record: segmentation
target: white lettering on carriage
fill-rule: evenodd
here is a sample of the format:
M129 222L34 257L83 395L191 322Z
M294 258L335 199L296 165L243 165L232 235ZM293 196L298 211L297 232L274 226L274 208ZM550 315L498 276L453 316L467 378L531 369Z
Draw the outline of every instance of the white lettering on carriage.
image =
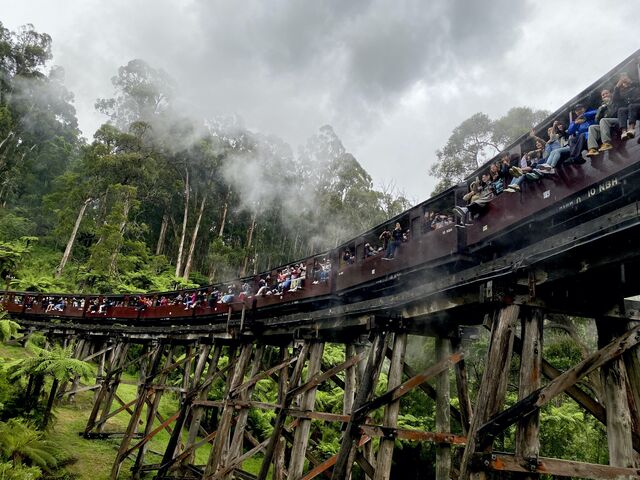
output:
M619 185L619 180L616 178L612 178L601 183L594 187L589 188L585 194L579 195L572 199L564 203L559 207L559 211L561 211L579 204L584 200L588 199Z

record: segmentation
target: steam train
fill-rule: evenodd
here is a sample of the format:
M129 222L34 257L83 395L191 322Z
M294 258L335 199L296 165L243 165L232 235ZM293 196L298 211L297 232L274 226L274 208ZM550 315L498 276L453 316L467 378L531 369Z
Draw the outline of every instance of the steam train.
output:
M468 182L452 187L333 249L292 263L306 267L306 278L298 280L300 288L268 295L258 295L260 280L275 279L283 266L253 277L238 279L236 285L248 285L248 292L223 303L204 301L214 289L226 290L225 285L213 285L196 289L201 300L191 307L179 302L160 303L161 298L176 299L192 292L161 292L146 294L150 304L141 306L137 295L46 294L30 292L5 291L2 296L2 306L15 317L31 319L58 319L93 323L112 322L149 325L228 322L230 317L251 312L253 323L277 313L308 311L337 304L343 304L383 295L401 289L424 274L443 275L493 259L639 200L640 196L640 138L623 142L614 134L613 148L581 163L560 164L555 175L523 183L521 193L497 195L471 224L453 223L434 229L424 223L430 212L450 213L455 205L465 205L463 197L469 190L468 184L486 169L486 165L470 175ZM543 133L556 119L571 120L571 106L576 104L595 105L600 89L612 86L620 72L628 72L636 82L640 73L640 49L548 117L536 130ZM383 253L368 255L368 246L378 242L380 234L397 223L408 234L391 261ZM533 140L526 134L507 148L508 153L520 156L533 147ZM46 298L65 298L65 307L57 310L47 306ZM323 275L318 275L322 263L332 265ZM345 250L352 254L349 262L342 257Z

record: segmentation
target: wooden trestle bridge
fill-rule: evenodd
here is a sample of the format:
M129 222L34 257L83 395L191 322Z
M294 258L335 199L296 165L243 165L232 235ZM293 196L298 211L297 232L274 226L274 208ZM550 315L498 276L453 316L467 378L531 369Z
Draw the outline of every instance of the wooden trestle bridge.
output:
M92 388L95 400L83 434L87 438L122 438L110 473L113 479L124 473L125 460L132 459L132 478L150 476L155 478L256 479L241 468L245 459L255 456L263 459L258 479L349 479L357 467L359 478L390 479L395 439L436 444L436 479L501 478L538 478L541 474L596 479L640 478L640 303L630 297L640 294L640 208L636 202L551 237L485 263L461 267L451 275L432 275L401 285L385 296L308 312L275 313L255 326L248 317L230 316L226 323L149 325L92 321L53 321L17 315L25 329L43 331L54 341L75 342L77 357L97 361L98 373L95 386L67 385L65 396ZM610 465L597 465L540 456L539 409L564 393L606 426ZM543 359L543 322L547 312L593 318L597 325L599 350L562 373ZM402 397L417 388L436 401L435 431L416 431L397 427ZM467 388L465 349L482 327L490 331L484 374L475 399ZM343 434L339 453L323 461L313 452L313 421L341 423ZM427 370L418 372L404 361L408 336L434 336L436 353ZM340 415L316 410L316 389L326 381L344 390L344 409ZM250 409L274 410L276 414L270 438L257 439L247 426ZM126 403L116 394L124 368L137 361L140 371L137 398ZM520 357L519 400L513 406L503 409L512 355ZM278 384L278 399L273 404L255 401L252 394L258 381L267 379ZM169 389L179 392L179 409L166 418L158 413L160 397ZM578 384L593 371L600 371L605 395L596 399ZM517 431L515 452L494 452L494 440L513 425ZM336 365L322 364L325 343L344 343L345 361ZM149 440L164 429L171 434L160 461L148 454ZM111 432L108 420L124 410L131 415L126 431ZM203 429L203 416L213 407L219 415L216 432ZM195 451L209 442L211 446L207 464L195 464ZM214 379L225 379L224 395L213 399L208 395ZM381 372L388 369L385 394L373 394ZM183 371L180 387L167 385L170 371ZM369 413L384 407L384 422L373 424ZM133 361L128 353L137 344L144 350ZM449 382L454 370L456 382Z

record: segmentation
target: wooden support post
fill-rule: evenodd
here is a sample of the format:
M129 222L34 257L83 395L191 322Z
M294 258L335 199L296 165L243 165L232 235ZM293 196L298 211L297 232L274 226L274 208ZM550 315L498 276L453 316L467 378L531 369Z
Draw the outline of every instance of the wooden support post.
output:
M106 426L106 418L110 411L114 400L115 395L119 386L122 374L122 368L125 363L128 350L130 346L127 342L126 344L119 345L120 349L114 350L114 358L111 363L115 368L110 368L112 374L110 380L107 384L107 390L100 420L98 422L98 430L101 434Z
M247 423L249 411L248 407L241 409L237 415L234 430L228 455L223 459L221 469L233 464L242 456L243 448L243 440ZM251 365L250 379L259 373L262 363L262 359L264 352L264 345L258 344L255 349L252 366ZM238 399L242 401L250 401L254 386L252 385L240 392ZM230 472L221 478L230 478Z
M364 364L364 362L359 362L359 363L348 368L345 372L345 382L343 406L343 413L347 415L352 413L356 389L356 380L359 364ZM357 355L356 346L350 343L345 345L345 361Z
M284 437L276 438L276 443L274 451L274 461L273 480L284 480L288 477L285 465L286 441ZM278 381L278 404L283 406L287 389L289 369L285 368L281 370ZM289 359L290 355L289 354L288 346L285 345L280 348L280 352L279 359L281 363Z
M273 431L269 443L267 447L258 477L258 480L266 480L271 462L273 458L276 446L278 444L285 422L288 408L293 400L292 396L285 394L276 418ZM310 344L306 341L298 354L298 361L297 361L290 378L290 385L295 386L300 380L309 350Z
M389 391L399 386L402 382L402 377L407 339L407 333L396 332L394 338L394 342L392 358L390 363L387 386L387 390ZM389 478L392 464L392 457L395 443L395 439L391 438L383 438L380 443L375 469L374 480L385 480ZM383 423L384 427L393 428L397 427L398 418L400 407L399 399L386 404ZM447 415L448 413L448 401L447 403Z
M110 478L112 480L117 480L122 464L126 457L125 456L134 433L146 402L145 401L149 390L145 387L141 395L140 394L121 443L112 468ZM145 380L145 385L151 384L159 368L164 347L157 345L152 348L154 348L149 375Z
M632 444L632 425L627 393L627 376L623 358L616 357L603 365L600 371L605 394L604 402L607 413L607 438L609 450L609 465L616 467L631 468L635 466ZM618 325L606 320L596 320L598 332L598 343L600 350L625 331Z
M298 478L302 476L304 465L305 454L307 447L311 424L311 419L300 419L295 431L289 466L289 476L292 478ZM310 348L309 363L307 371L307 382L320 371L323 352L324 352L324 342L313 342ZM304 393L300 402L300 409L310 411L314 409L317 386L314 386Z
M459 411L454 411L452 407L450 407L452 413L458 413L460 423L464 435L467 435L469 431L470 421L473 415L473 411L468 389L468 377L465 360L463 359L455 365L456 385L459 407ZM456 336L451 339L451 346L454 351L460 351L461 347L461 341L460 337Z
M205 468L204 479L209 478L214 475L217 470L222 467L222 461L229 452L230 432L235 407L226 403L231 400L231 391L243 383L245 371L250 360L253 346L250 342L242 346L240 354L235 362L232 375L225 394L225 402L213 447L211 451L206 469Z
M450 411L450 392L449 371L448 369L438 375L436 379L436 390L437 394L436 403L436 433L447 433L451 432ZM436 446L436 480L449 480L451 471L451 448L449 444L441 443ZM440 362L448 358L451 354L451 343L449 339L439 337L435 337L435 348L437 361Z
M369 352L367 364L360 382L354 403L354 410L356 410L366 403L373 394L380 370L385 357L387 334L386 332L379 332L374 338ZM342 439L341 446L333 471L332 480L343 480L350 477L353 463L355 456L355 450L354 445L360 436L357 425L352 415L350 420L347 425Z
M522 347L519 380L519 400L525 398L541 386L542 366L543 334L542 335L543 319L542 313L537 309L526 313L521 319L522 331ZM519 421L516 433L516 456L525 459L537 459L540 447L539 438L539 409ZM539 478L538 474L524 476L524 480L531 480Z
M211 382L214 375L218 370L218 364L222 350L222 346L219 344L215 344L213 351L208 363L207 372L205 376L204 385L197 397L197 400L206 400L211 386ZM196 443L196 439L199 431L204 411L202 407L195 406L192 410L192 417L187 438L186 447L189 448ZM184 465L192 463L195 455L195 449L193 449L192 453L184 459L183 464Z
M640 432L640 348L636 347L636 348L631 349L623 355L623 357L629 383L629 402L632 418L633 432ZM628 331L636 325L632 323L628 323L626 327Z
M98 426L98 431L102 433L107 418L110 412L111 406L120 381L121 371L121 367L124 363L126 359L126 354L130 344L120 344L110 351L108 366L108 372L103 378L98 392L94 401L92 410L87 421L84 434L88 436L92 430ZM101 410L100 421L96 421Z
M487 445L496 435L515 423L521 418L530 414L552 401L556 396L568 390L584 376L595 370L620 357L628 350L636 346L640 341L640 325L617 337L607 345L584 359L573 367L567 370L543 387L535 391L509 408L487 420L485 424L476 430L476 435L480 444Z
M99 356L96 372L96 385L101 385L105 372L105 364L107 355L107 351L103 351ZM100 389L96 389L94 392L94 400L94 406L99 395ZM98 342L95 345L95 350L100 350L101 346Z
M145 344L141 353L142 357L140 362L138 378L137 393L137 397L140 397L143 393L146 386L146 381L148 370L151 360L147 354L149 353L149 345ZM134 433L137 433L139 423L134 426Z
M367 442L362 447L364 457L371 463L375 463L375 455L373 442ZM366 362L359 362L356 378L356 385L358 390L361 381L364 377L367 364ZM361 342L355 343L356 353L366 355L371 345L361 339ZM365 478L373 479L373 476L367 475L366 470L364 470ZM389 352L389 359L391 358L391 354L385 345L385 355ZM354 404L355 402L355 396L354 398Z
M86 356L85 352L87 347L89 344L87 340L81 338L77 342L75 346L74 353L74 358L78 359L82 359ZM79 382L80 378L79 376L75 376L70 383L69 391L74 392L78 389ZM69 382L68 381L61 384L58 390L57 398L63 398L67 389ZM71 392L68 396L68 402L72 404L75 400L75 394Z
M475 438L476 432L491 416L499 411L503 404L512 350L515 331L515 325L519 312L519 306L513 305L502 308L492 326L490 343L485 362L485 368L476 402L476 408L471 421L467 444L465 448L461 464L459 480L466 480L470 479L470 464L476 449L477 442Z
M180 408L178 417L174 426L172 434L164 452L163 459L156 478L163 478L173 464L176 456L179 452L179 448L184 426L191 408L192 401L197 394L200 380L202 373L211 349L211 345L205 345L200 347L200 353L194 370L192 379L188 379L189 383L185 386L186 390L182 396ZM191 370L191 362L185 366L185 377L189 377ZM183 378L183 387L184 385L184 376Z
M143 437L146 438L150 436L153 429L154 420L155 420L163 391L162 389L153 388L152 386L158 385L163 386L168 376L167 371L174 361L173 357L177 347L167 346L167 353L164 367L158 375L156 380L151 382L147 389L147 394L145 400L147 404L147 415ZM147 443L143 443L138 450L135 462L132 468L132 478L136 479L140 478L142 474L141 469L148 446ZM152 393L152 401L150 399ZM164 423L161 418L161 423Z

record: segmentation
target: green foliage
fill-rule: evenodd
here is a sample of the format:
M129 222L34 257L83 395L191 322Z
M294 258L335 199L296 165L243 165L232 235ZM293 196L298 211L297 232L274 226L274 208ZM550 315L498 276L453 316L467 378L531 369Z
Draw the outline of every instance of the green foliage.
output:
M540 419L541 423L541 456L564 458L579 461L604 464L608 463L606 432L605 427L592 417L584 412L584 410L573 401L566 400L558 405L550 404L542 410Z
M12 419L7 422L0 422L0 450L4 458L10 461L13 467L19 467L23 465L32 466L36 466L46 471L49 470L57 465L56 455L57 449L48 441L44 438L44 434L36 429L30 424L20 419Z
M11 368L13 378L30 375L48 375L60 381L65 381L77 376L88 379L92 372L92 368L88 363L73 357L73 346L63 347L55 344L51 350L45 350L31 343L27 346L33 355L18 362Z
M0 478L3 480L35 480L42 477L42 470L35 466L29 466L19 465L15 466L10 462L0 463Z
M19 239L22 237L30 237L34 235L36 227L35 223L27 218L18 215L11 212L4 212L0 211L0 238L4 241L14 241Z
M21 237L20 239L13 241L0 241L0 277L3 279L7 277L15 275L18 267L30 251L33 243L37 239L33 237Z
M13 338L17 338L20 325L16 322L10 319L4 311L0 307L0 342L4 342Z

